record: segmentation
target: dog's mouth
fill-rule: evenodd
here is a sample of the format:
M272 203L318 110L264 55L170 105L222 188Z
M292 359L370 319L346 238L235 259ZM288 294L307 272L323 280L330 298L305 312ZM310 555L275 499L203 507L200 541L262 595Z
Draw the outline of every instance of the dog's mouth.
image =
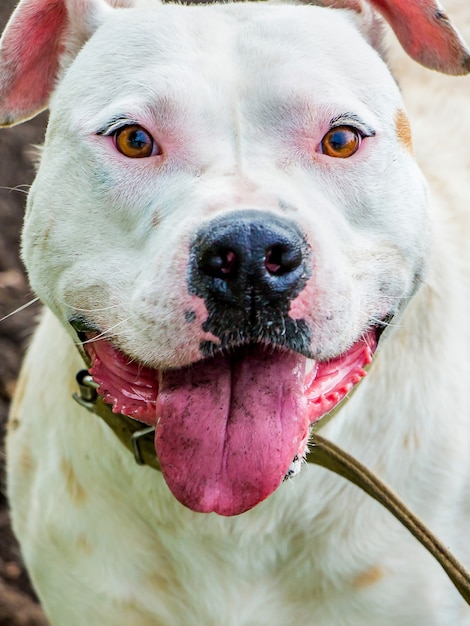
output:
M164 477L171 491L180 502L194 511L233 515L245 512L269 496L280 484L292 468L293 461L301 458L306 448L310 426L335 407L365 374L364 367L369 363L376 348L380 329L374 328L365 333L349 350L327 362L316 362L292 351L259 344L253 344L205 359L179 369L158 370L147 367L132 360L96 332L85 333L85 348L91 363L90 372L99 387L99 393L114 411L156 427L155 447Z

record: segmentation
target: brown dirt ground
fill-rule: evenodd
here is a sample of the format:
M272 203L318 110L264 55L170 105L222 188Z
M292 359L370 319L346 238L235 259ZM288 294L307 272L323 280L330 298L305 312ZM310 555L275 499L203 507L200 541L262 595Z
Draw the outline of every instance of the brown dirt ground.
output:
M23 352L34 327L38 306L33 306L0 322L0 620L0 626L46 626L47 622L37 602L22 563L18 547L10 528L5 491L3 441L9 403L14 389ZM24 210L25 192L32 181L34 169L33 145L41 142L44 130L45 116L43 115L35 120L13 129L0 130L0 319L33 298L27 283L19 256L19 234ZM0 32L14 7L15 0L0 0Z

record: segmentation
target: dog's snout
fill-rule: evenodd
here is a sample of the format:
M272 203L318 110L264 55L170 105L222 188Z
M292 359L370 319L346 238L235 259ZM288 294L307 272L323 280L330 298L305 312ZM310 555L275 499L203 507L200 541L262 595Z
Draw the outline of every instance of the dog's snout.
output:
M195 238L193 246L193 265L192 280L203 283L206 290L217 300L245 307L251 299L255 298L258 305L272 304L295 296L304 282L308 252L305 236L294 222L267 212L249 210L230 214L212 221L199 230Z

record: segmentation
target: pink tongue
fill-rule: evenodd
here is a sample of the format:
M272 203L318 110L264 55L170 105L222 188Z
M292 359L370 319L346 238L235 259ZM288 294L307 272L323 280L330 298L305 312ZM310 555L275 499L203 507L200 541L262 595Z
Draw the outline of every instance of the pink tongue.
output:
M233 515L247 511L270 495L281 483L307 434L309 424L303 387L305 358L293 353L267 351L257 346L228 357L220 356L199 362L187 368L162 372L157 403L157 424L155 444L164 477L171 491L180 502L194 511Z

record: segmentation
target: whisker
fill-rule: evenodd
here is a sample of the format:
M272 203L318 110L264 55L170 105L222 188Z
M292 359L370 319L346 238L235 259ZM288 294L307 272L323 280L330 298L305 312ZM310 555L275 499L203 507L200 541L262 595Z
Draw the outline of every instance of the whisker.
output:
M62 304L75 311L79 312L88 313L101 312L118 308L122 306L120 303L110 305L103 307L89 308L79 307L71 304L64 300L62 300Z
M0 186L0 190L4 190L10 192L18 192L27 195L31 186L32 185L22 184L21 184L14 187L2 186ZM21 188L24 187L24 189Z
M0 318L0 323L8 319L14 315L22 311L39 301L39 300L38 296L30 301L19 307L13 311L4 316L4 317Z
M373 316L369 316L369 320L373 323L377 325L379 325L383 327L390 327L399 328L402 326L401 322L394 322L395 318L394 316L390 321L385 321L382 319L376 318Z
M116 328L128 322L133 316L130 316L125 319L118 322L104 331L93 337L82 342L79 342L79 345L84 345L90 343L92 343L102 338L107 336Z

